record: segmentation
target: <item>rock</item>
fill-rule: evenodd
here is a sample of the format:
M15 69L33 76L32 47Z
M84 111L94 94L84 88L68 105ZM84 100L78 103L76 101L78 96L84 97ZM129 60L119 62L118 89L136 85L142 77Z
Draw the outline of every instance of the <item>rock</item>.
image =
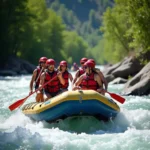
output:
M27 74L29 73L25 70L23 70L19 72L21 73L20 74L28 75Z
M1 69L0 67L1 71L0 75L3 76L10 76L8 75L12 76L17 75L28 74L32 74L34 69L36 68L36 66L32 64L31 64L27 61L21 59L14 56L10 56L9 55L8 60L4 67L2 68Z
M103 73L105 78L107 78L107 82L109 82L118 77L120 77L124 79L128 79L130 77L128 76L133 76L137 73L142 69L143 65L141 65L139 61L135 57L131 56L132 57L127 57L122 61L112 66L105 69L104 69ZM112 77L113 75L113 79Z
M125 79L119 77L115 79L108 84L122 84L127 82L129 80Z
M111 73L110 75L106 75L105 78L108 83L114 80L115 78Z
M21 59L13 56L11 56L10 58L9 56L8 63L8 68L14 70L12 71L16 71L18 74L22 74L20 73L24 70L29 74L33 73L34 68L35 70L35 65L32 64L27 61Z
M133 76L137 73L142 69L143 65L141 65L139 61L134 57L130 57L128 58L127 58L123 61L119 67L112 71L112 75L114 75L116 77L122 77L120 78L128 79L129 76Z
M1 70L0 72L0 76L16 76L18 74L16 72L9 70Z
M120 62L116 64L106 68L104 68L103 72L104 76L110 75L112 72L113 71L120 66L122 62Z
M145 95L150 94L150 61L139 73L126 83L124 88L122 94L127 95Z

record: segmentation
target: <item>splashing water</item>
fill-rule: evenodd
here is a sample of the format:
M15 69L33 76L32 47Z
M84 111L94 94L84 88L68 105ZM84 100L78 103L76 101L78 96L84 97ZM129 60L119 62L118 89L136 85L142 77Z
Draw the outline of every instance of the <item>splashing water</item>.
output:
M0 80L0 145L0 150L25 150L23 149L32 150L45 150L49 149L56 150L97 150L101 149L106 150L150 150L150 97L148 96L138 97L140 96L131 96L125 97L126 101L123 105L118 103L121 109L121 111L115 119L108 122L99 121L93 117L78 117L68 118L64 120L60 120L56 123L49 124L45 122L34 122L27 117L23 113L22 115L21 109L16 110L12 112L9 111L8 106L18 100L27 96L29 91L29 82L32 76L22 76L18 77L1 77ZM110 85L108 91L116 93L120 93L124 85ZM25 103L33 102L35 98L35 94L28 99Z

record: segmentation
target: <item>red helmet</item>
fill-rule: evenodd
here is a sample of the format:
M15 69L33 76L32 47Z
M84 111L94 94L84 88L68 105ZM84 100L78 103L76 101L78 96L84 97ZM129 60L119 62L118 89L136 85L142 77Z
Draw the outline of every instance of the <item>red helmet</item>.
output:
M88 61L93 62L94 66L94 69L96 64L94 59L88 59Z
M80 61L81 64L86 62L88 59L86 58L82 58Z
M47 57L42 57L39 59L39 63L44 62L48 61L47 60Z
M63 61L60 62L60 66L67 66L67 62L63 60Z
M46 61L46 65L55 65L55 63L54 59L49 59Z
M94 63L90 61L86 61L84 64L84 66L88 66L89 67L94 68Z

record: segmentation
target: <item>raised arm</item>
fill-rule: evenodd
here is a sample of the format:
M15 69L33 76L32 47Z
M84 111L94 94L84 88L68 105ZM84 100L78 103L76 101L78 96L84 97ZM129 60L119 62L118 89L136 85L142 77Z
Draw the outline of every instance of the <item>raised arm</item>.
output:
M65 80L62 76L62 73L60 72L57 73L58 79L59 79L61 84L64 85L65 84Z

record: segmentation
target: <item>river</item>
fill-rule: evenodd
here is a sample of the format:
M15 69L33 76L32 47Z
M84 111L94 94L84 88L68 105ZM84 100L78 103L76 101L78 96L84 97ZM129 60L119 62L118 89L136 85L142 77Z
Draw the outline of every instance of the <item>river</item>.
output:
M150 148L150 96L127 96L124 104L118 104L122 110L115 119L108 122L99 121L94 118L90 117L78 118L70 118L65 120L61 120L57 123L49 124L45 122L34 122L24 115L22 113L20 108L12 112L8 109L9 105L17 101L18 100L27 96L29 91L29 82L32 76L20 76L16 77L0 77L0 150L101 150L149 150ZM108 91L115 93L120 93L124 86L122 83L118 85L109 85ZM34 102L35 95L29 97L25 103Z

